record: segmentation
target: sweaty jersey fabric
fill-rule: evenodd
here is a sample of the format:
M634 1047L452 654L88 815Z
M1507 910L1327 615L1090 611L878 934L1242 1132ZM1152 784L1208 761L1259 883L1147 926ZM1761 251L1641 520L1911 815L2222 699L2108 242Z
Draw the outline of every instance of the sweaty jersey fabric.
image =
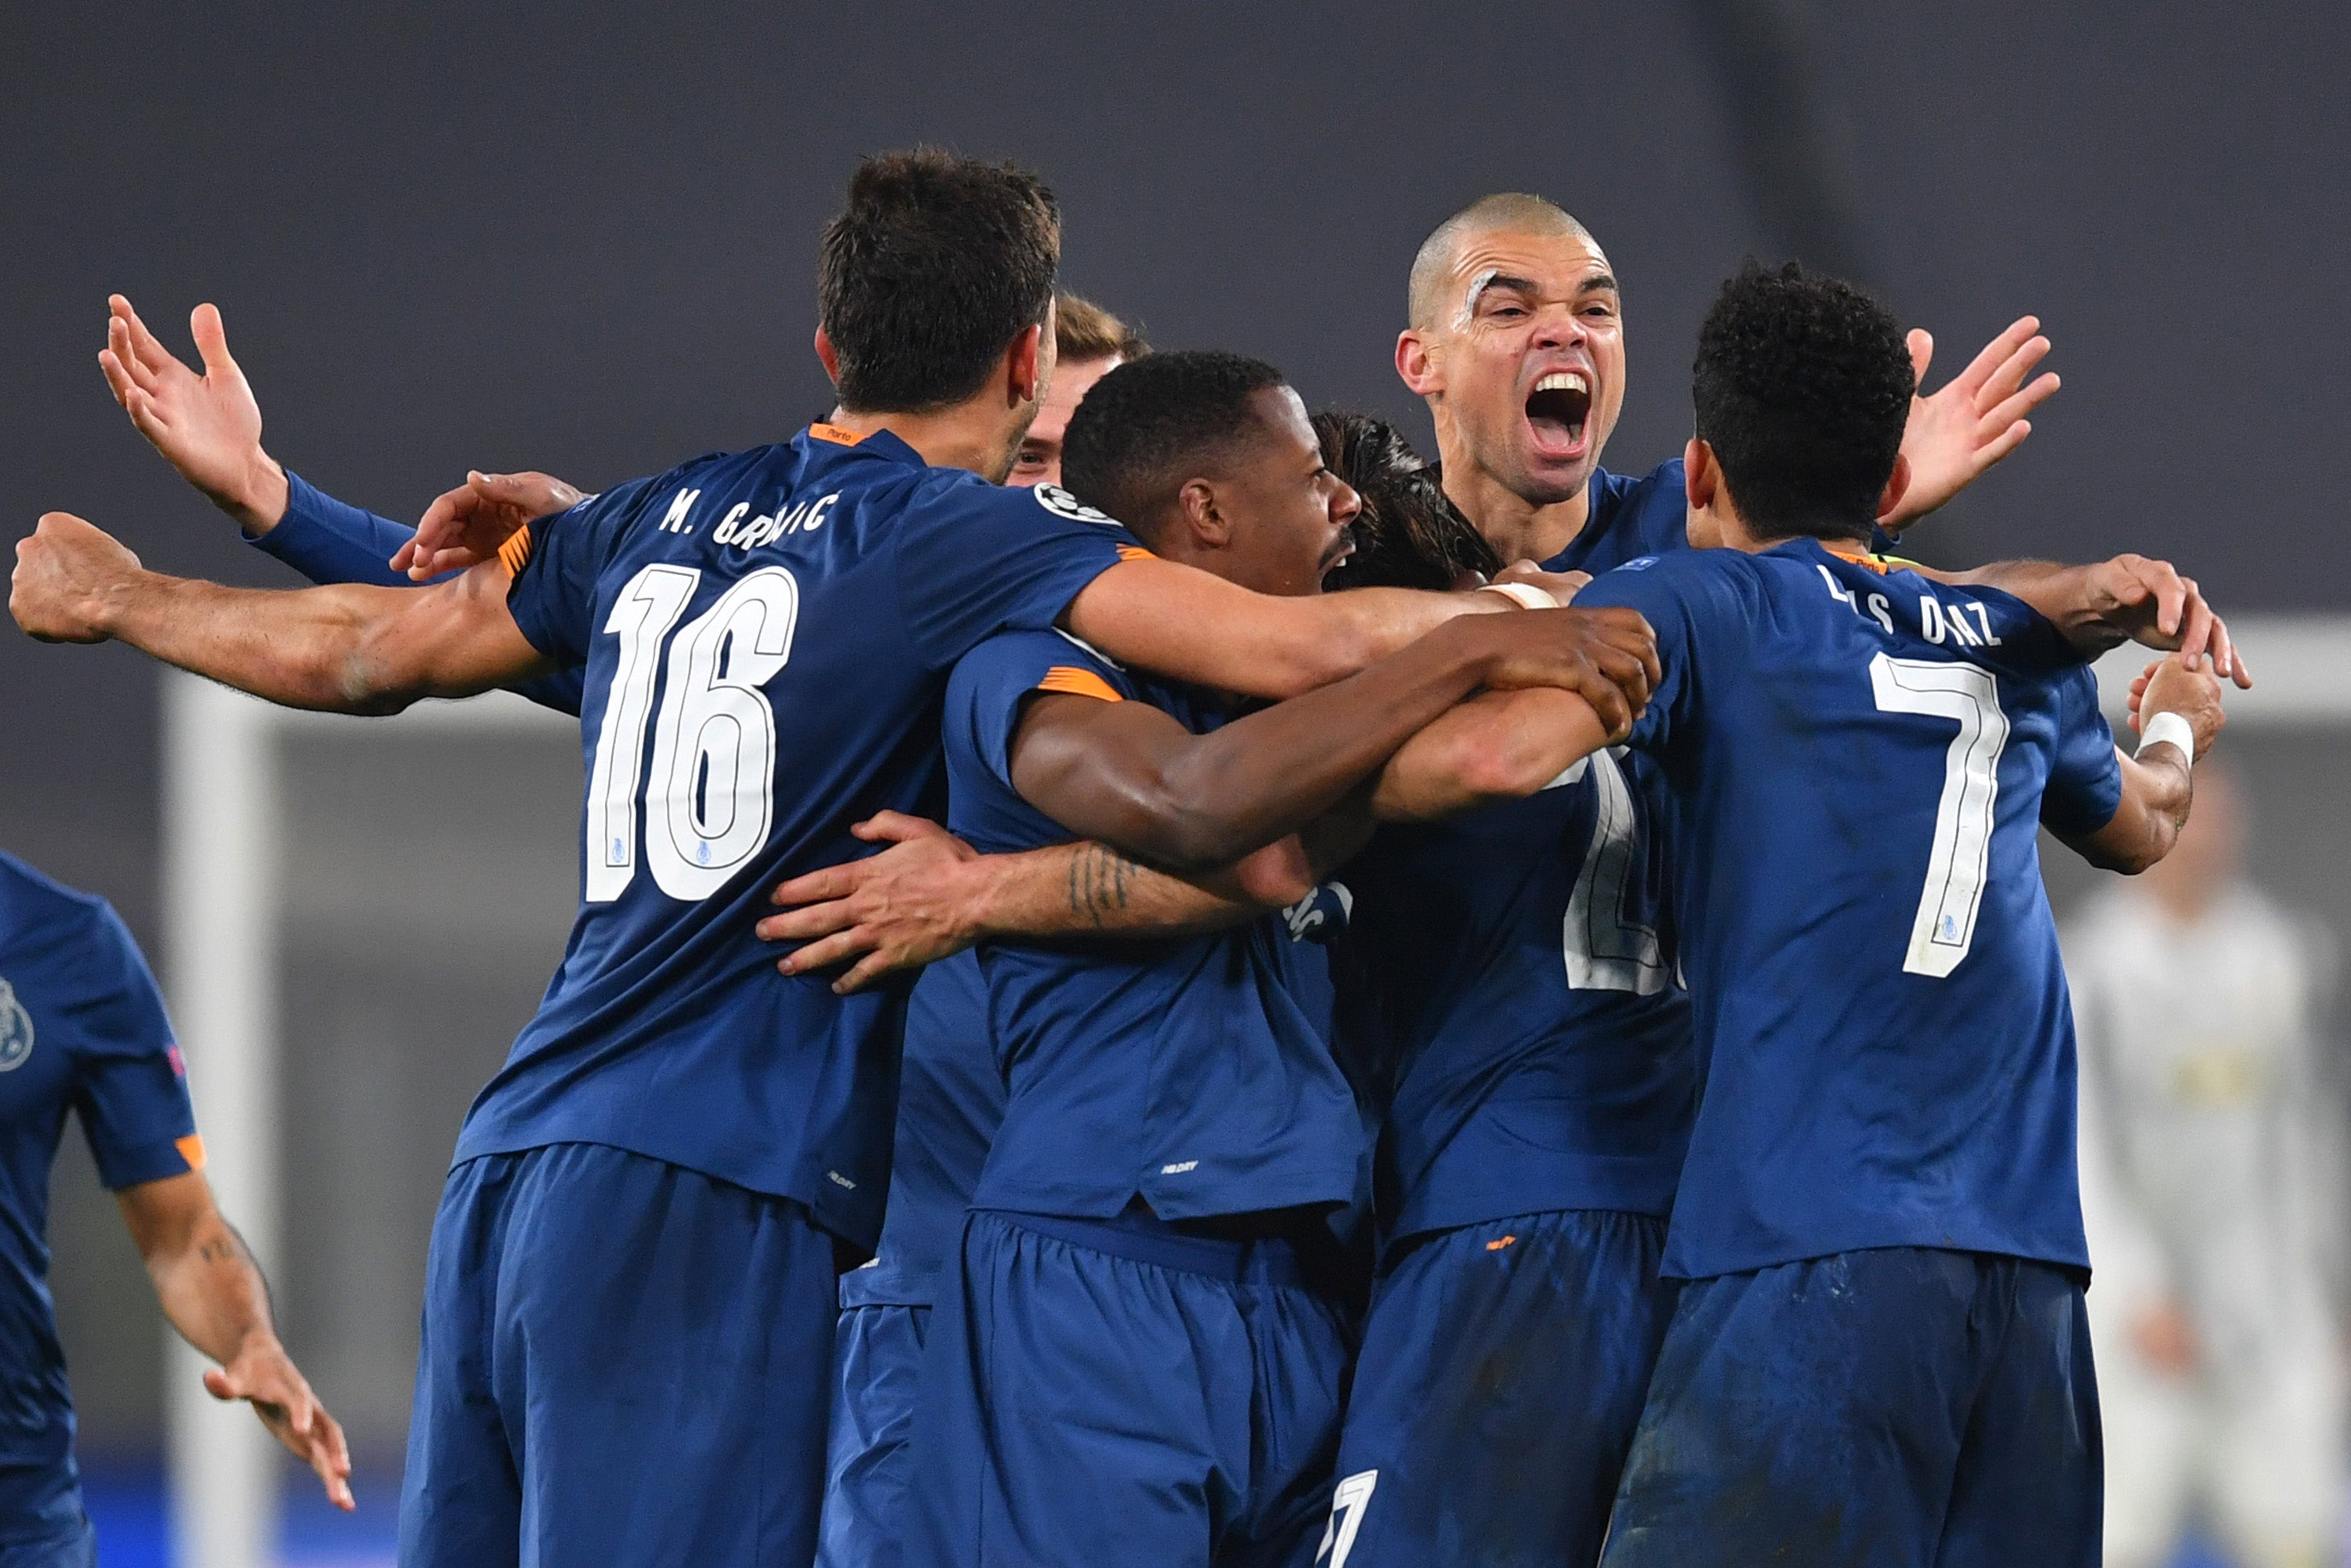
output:
M701 458L659 476L620 486L510 541L510 610L524 636L559 664L585 666L583 898L560 968L504 1066L468 1112L456 1159L569 1141L607 1144L807 1205L825 1228L870 1249L885 1197L904 988L839 998L821 977L781 976L753 930L777 882L866 852L848 829L876 810L934 811L942 777L936 723L946 674L966 652L1000 631L1049 627L1086 583L1139 546L1118 526L1053 489L1004 490L964 471L932 468L893 434L854 435L820 424L783 445Z
M978 1207L1100 1218L1117 1217L1139 1196L1162 1221L1306 1206L1344 1207L1357 1195L1367 1134L1352 1084L1294 994L1296 955L1283 919L1270 915L1218 934L1103 943L993 941L978 948L1008 1106L974 1197ZM1069 841L1073 835L1021 798L1011 780L1011 744L1029 699L1041 691L1153 703L1197 733L1219 722L1216 711L1194 693L1137 679L1071 638L1046 632L997 637L965 658L950 682L945 726L953 828L982 852L1015 851Z
M1347 940L1398 1066L1380 1142L1376 1199L1384 1241L1545 1209L1601 1208L1663 1216L1669 1209L1695 1099L1688 999L1675 978L1665 908L1666 848L1660 839L1661 781L1648 758L1619 750L1580 765L1549 790L1435 822L1388 825L1341 874L1356 901ZM1687 548L1682 464L1677 459L1641 477L1595 473L1587 525L1545 570L1602 572L1629 560Z
M413 534L413 529L329 496L287 469L288 496L286 512L275 528L247 542L319 584L354 583L406 588L418 585L389 567L389 559ZM575 716L580 711L584 671L572 667L537 678L512 688L528 700Z
M1719 549L1634 562L1593 582L1579 602L1638 609L1656 630L1664 677L1630 738L1661 763L1672 793L1676 922L1694 1009L1703 1092L1675 1205L1664 1272L1700 1278L1876 1246L1958 1247L2086 1269L2074 1166L2074 1052L2070 1008L2036 854L2038 826L2079 835L2108 821L2120 800L2120 769L2089 667L2052 625L2007 593L1948 587L1796 539L1758 555Z
M73 1454L74 1418L49 1290L47 1227L51 1167L69 1110L77 1117L106 1186L117 1189L187 1173L203 1164L183 1066L155 982L121 921L103 900L64 887L7 853L0 852L0 1547L58 1537L76 1540L84 1527Z

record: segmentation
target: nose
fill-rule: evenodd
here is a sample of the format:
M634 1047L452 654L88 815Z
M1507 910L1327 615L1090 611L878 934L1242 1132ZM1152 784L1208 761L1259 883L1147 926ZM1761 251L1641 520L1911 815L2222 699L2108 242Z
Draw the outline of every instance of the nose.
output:
M1585 341L1587 335L1583 319L1571 306L1543 311L1538 318L1532 340L1535 347L1548 348L1578 346Z
M1343 480L1336 480L1334 492L1330 506L1330 516L1334 526L1344 527L1352 523L1362 510L1362 499L1360 494Z

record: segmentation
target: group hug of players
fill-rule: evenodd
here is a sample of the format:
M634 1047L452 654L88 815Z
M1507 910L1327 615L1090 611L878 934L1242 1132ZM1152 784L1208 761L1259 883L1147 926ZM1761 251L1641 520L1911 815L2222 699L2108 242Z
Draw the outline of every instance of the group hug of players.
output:
M1446 221L1415 259L1396 368L1435 415L1438 468L1374 420L1314 415L1270 366L1227 352L1158 352L1057 285L1059 214L1029 173L923 151L864 161L820 246L817 346L840 402L792 439L581 496L542 476L475 476L410 530L334 501L274 463L214 311L197 311L198 375L117 299L103 368L137 426L256 542L323 586L257 592L157 576L91 524L53 513L19 547L10 609L37 638L115 640L281 704L371 714L507 686L580 716L586 763L580 912L545 1001L465 1121L431 1246L399 1546L403 1564L2093 1563L2100 1548L2100 1439L2075 1180L2073 1033L2035 837L2127 871L2167 852L2240 662L2190 582L2146 559L1927 572L1881 547L2013 449L2054 384L2028 318L1929 397L1924 340L1844 283L1753 265L1726 284L1698 339L1687 451L1640 479L1598 467L1626 381L1619 287L1593 236L1547 201L1490 196ZM2116 747L2088 661L2126 638L2169 650L2133 691L2137 755Z

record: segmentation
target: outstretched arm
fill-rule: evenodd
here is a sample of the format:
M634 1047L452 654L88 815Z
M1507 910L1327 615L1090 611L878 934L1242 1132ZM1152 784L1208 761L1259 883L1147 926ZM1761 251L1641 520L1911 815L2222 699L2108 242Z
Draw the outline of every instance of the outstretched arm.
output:
M2092 865L2136 875L2163 859L2174 846L2192 805L2194 759L2209 752L2224 722L2218 675L2209 669L2192 669L2175 654L2149 666L2135 685L2132 722L2144 737L2137 756L2121 756L2123 795L2114 817L2097 831L2064 841Z
M266 1282L243 1240L219 1213L204 1176L191 1172L120 1189L117 1199L169 1321L188 1343L217 1364L204 1374L205 1387L217 1399L248 1401L266 1428L317 1474L329 1499L347 1511L355 1507L349 1481L351 1465L342 1430L318 1399L276 1335Z
M35 534L19 541L9 608L22 629L40 640L86 643L119 639L169 663L287 706L369 714L397 712L420 697L466 695L549 672L556 666L526 641L506 606L507 575L495 562L422 590L351 585L288 591L243 591L145 571L133 553L97 528L65 513L44 515Z
M1913 566L1920 574L1949 584L1991 586L2020 599L2053 623L2078 650L2093 657L2129 641L2179 654L2191 670L2209 653L2215 672L2246 689L2252 685L2249 669L2234 649L2225 622L2211 612L2195 580L2182 576L2169 563L2126 553L2104 562L2074 567L2033 560L2003 561L1956 574Z
M1051 693L1030 697L1011 745L1011 782L1024 798L1076 835L1100 840L1176 870L1220 865L1284 836L1331 810L1420 728L1481 685L1595 685L1613 701L1620 733L1638 713L1657 674L1653 633L1635 612L1556 610L1460 620L1345 680L1245 716L1206 735L1195 735L1150 705Z
M122 296L110 298L109 343L99 358L110 390L133 423L183 476L236 520L248 538L316 581L394 583L422 580L486 562L522 524L580 503L583 495L567 483L544 474L469 475L466 483L435 498L416 530L335 499L291 477L261 444L262 416L249 382L230 353L218 308L204 303L192 313L191 329L204 368L201 376L165 348Z
M1896 535L1926 513L1942 506L2015 449L2032 432L2025 415L2059 389L2059 377L2046 372L2026 385L2026 379L2051 347L2034 317L2022 317L1990 343L1959 376L1932 396L1914 395L1901 449L1911 473L1908 487L1878 520L1882 528ZM1933 352L1932 335L1915 329L1907 337L1917 379L1922 386Z
M1372 812L1380 821L1423 821L1439 818L1499 800L1522 798L1541 790L1578 760L1606 745L1608 737L1589 706L1573 693L1550 688L1484 694L1454 708L1407 741L1383 770L1372 799Z

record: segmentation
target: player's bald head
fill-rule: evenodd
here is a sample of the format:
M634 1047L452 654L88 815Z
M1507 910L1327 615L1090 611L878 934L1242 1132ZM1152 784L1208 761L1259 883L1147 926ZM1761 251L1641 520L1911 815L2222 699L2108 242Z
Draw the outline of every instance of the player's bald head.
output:
M1500 193L1482 197L1446 219L1429 235L1416 254L1411 270L1408 292L1409 325L1422 331L1449 324L1456 316L1466 314L1467 300L1452 289L1457 257L1466 243L1478 236L1503 231L1535 235L1565 235L1581 239L1597 252L1597 243L1579 221L1545 197L1523 193Z

